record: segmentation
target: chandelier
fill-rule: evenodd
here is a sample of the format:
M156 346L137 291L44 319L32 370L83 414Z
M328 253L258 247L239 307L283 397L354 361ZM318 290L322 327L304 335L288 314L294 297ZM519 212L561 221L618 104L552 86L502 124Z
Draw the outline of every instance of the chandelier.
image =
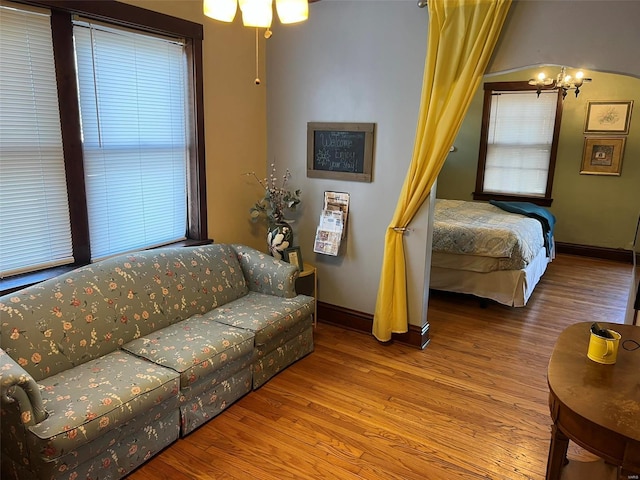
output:
M575 90L575 96L578 97L581 88L585 82L590 82L592 78L585 78L583 72L581 71L576 72L574 77L566 73L566 69L563 65L560 71L555 79L551 77L547 77L544 72L539 73L536 79L530 79L528 83L537 87L537 94L539 98L542 88L549 87L552 89L561 89L563 101L569 90Z

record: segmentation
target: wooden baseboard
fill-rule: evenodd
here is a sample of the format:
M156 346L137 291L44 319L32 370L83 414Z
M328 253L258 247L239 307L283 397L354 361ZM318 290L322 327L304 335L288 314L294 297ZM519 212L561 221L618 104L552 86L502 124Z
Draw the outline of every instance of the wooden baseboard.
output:
M335 325L345 328L371 334L373 322L373 315L318 301L318 321ZM555 246L558 253L598 258L632 264L633 260L633 251L629 250L590 246L560 242L556 242ZM429 344L429 323L421 327L410 324L408 333L398 334L393 334L392 340L422 349Z
M330 304L322 302L318 302L318 320L323 323L327 323L354 330L366 333L371 334L373 322L373 315ZM391 342L395 341L422 349L426 347L430 341L429 336L429 325L428 323L422 327L409 325L409 331L402 334L393 334Z
M609 260L632 264L633 262L633 251L630 250L591 246L559 242L555 242L556 253L568 254L580 256L584 256Z

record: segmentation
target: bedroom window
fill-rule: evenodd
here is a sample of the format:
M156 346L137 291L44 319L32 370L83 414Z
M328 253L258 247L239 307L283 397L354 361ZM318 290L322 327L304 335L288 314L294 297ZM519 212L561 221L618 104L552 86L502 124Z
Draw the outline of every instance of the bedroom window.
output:
M502 200L520 200L548 206L553 202L551 197L556 155L562 108L562 98L557 90L543 90L538 98L535 90L525 82L497 82L484 84L484 99L480 149L474 199L481 200L497 199Z
M203 126L202 71L202 25L114 1L92 2L70 2L40 1L38 9L18 3L2 3L2 16L0 68L3 72L1 80L0 167L0 291L9 291L59 273L50 268L63 265L78 266L114 254L178 242L207 243ZM11 31L4 27L13 17L21 29L21 43L9 38ZM17 87L27 89L25 95L14 92ZM27 274L42 271L34 280Z

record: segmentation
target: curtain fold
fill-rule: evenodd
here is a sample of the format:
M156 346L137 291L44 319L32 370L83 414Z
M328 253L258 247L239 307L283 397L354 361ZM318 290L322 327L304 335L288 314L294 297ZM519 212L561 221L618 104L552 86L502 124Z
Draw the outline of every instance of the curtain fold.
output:
M491 56L512 0L428 0L429 16L428 41L419 114L412 159L392 220L385 234L385 246L372 332L379 341L389 341L393 333L403 333L408 331L408 315L406 273L403 233L428 196L452 145Z

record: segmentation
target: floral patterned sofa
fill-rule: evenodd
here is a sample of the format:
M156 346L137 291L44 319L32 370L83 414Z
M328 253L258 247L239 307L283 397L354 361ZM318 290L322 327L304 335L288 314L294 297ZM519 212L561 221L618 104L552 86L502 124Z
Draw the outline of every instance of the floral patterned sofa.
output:
M296 268L247 246L216 244L208 246L168 248L132 253L104 260L0 298L1 438L2 478L37 479L110 479L122 477L168 445L203 424L253 388L258 388L276 373L313 350L313 298L295 293Z

